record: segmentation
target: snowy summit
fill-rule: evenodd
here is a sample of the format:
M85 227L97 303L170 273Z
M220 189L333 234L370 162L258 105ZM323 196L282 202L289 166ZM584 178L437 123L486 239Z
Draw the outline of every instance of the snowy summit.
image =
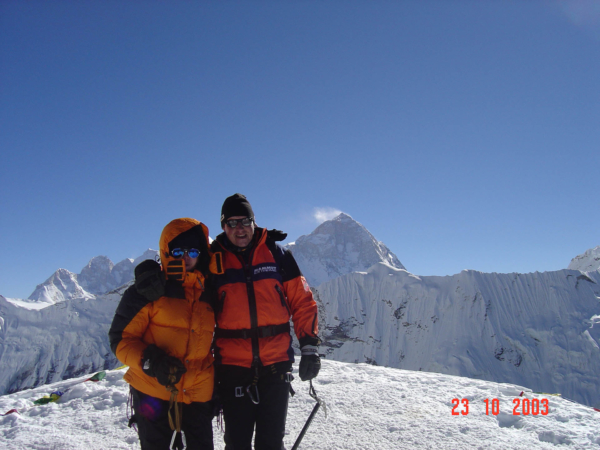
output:
M52 304L78 298L93 298L97 295L105 294L133 280L135 266L145 259L155 259L158 253L156 250L148 249L139 257L135 259L125 259L115 265L107 256L99 256L92 258L79 274L75 274L65 269L59 269L43 283L38 285L29 298L31 302Z
M315 287L324 282L352 272L365 271L375 264L382 263L398 269L405 269L396 256L383 243L378 241L364 226L345 213L341 213L336 217L321 224L311 234L299 237L294 243L287 246L292 252L297 262L309 284Z
M587 250L583 255L579 255L572 259L568 267L569 269L578 270L585 272L595 271L600 269L600 246Z

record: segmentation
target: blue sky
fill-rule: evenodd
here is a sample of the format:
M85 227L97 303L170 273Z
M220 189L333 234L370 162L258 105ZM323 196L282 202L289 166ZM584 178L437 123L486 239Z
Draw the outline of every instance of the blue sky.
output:
M241 191L251 200L259 226L287 230L291 241L317 227L319 211L344 211L360 222L397 255L409 271L419 275L450 275L467 268L488 272L529 272L564 269L575 256L599 244L598 171L600 164L600 4L596 1L440 1L85 1L7 1L0 2L0 221L0 295L25 298L59 267L78 273L91 257L104 254L116 262L156 247L161 230L174 217L194 217L206 223L213 237L219 232L220 207L226 196Z

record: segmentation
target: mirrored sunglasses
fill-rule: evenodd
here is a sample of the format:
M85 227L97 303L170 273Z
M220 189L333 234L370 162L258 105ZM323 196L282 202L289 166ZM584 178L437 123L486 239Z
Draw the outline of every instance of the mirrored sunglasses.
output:
M171 255L175 258L182 258L186 252L190 258L197 258L201 252L197 249L193 249L195 248L190 249L180 248L176 248L171 251Z
M252 224L253 220L254 219L249 218L246 218L242 219L231 219L226 221L226 224L231 228L236 228L238 223L241 223L244 227L248 227Z

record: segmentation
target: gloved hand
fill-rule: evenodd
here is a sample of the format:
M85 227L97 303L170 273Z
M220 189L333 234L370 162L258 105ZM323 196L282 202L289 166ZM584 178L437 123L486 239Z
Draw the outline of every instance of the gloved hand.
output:
M320 358L318 352L318 347L313 345L304 345L301 349L301 359L299 367L299 376L302 381L306 381L310 380L314 378L318 375L321 365Z
M270 229L272 230L267 230L267 237L273 241L283 241L287 237L287 233L284 233L283 231L275 229Z
M144 351L142 359L142 371L149 376L156 378L161 385L168 386L173 386L179 382L182 376L187 370L184 365L179 359L169 355L163 350L151 343Z
M136 266L134 271L135 275L135 287L138 293L145 297L148 301L156 301L165 294L165 290L166 278L161 270L161 266L155 261L151 260L145 260Z

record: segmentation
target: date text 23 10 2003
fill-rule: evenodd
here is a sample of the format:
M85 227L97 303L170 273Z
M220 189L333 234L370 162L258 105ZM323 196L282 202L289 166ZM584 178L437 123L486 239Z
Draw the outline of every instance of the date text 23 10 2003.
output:
M548 399L539 399L535 398L531 399L527 398L514 398L512 402L513 404L512 415L547 415L549 412L549 404ZM469 414L469 400L466 398L461 399L456 398L452 399L453 406L452 411L452 415L461 415L465 416ZM500 403L498 399L494 398L495 399L484 399L486 416L487 414L498 415L500 411Z

